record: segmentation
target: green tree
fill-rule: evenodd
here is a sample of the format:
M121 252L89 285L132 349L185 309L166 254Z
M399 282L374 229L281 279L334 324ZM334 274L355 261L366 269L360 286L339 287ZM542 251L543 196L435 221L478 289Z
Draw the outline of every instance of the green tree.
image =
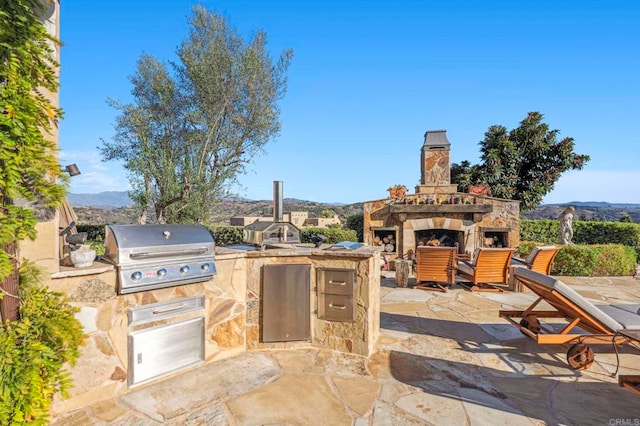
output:
M628 223L633 223L633 220L628 213L624 212L621 217L620 216L619 222Z
M569 137L558 140L559 130L549 130L548 125L543 122L543 115L537 112L530 112L517 128L508 131L506 127L499 125L491 126L485 134L484 140L479 143L480 147L482 164L472 166L467 162L452 166L455 171L452 175L452 182L468 186L472 184L484 184L490 187L493 195L501 198L519 200L523 211L534 209L552 189L562 174L569 170L579 170L590 160L589 156L574 153L574 139Z
M27 204L34 203L45 208L55 208L64 197L66 187L59 183L62 173L56 154L57 147L48 137L61 115L61 111L52 104L45 92L55 93L58 87L57 66L54 49L59 42L50 35L37 16L45 10L39 0L0 0L0 283L11 275L15 276L19 257L15 248L20 240L35 238L37 220L33 209Z
M277 60L273 60L268 51L266 34L259 30L248 43L231 28L223 17L196 5L189 21L191 31L177 50L178 61L166 66L152 56L143 54L138 62L137 71L131 78L134 102L129 105L110 100L110 105L121 111L115 122L116 134L111 142L104 142L100 149L104 161L121 160L128 172L132 186L131 196L140 208L140 223L146 222L146 212L151 208L157 222L208 222L210 211L255 156L263 152L265 146L280 130L278 101L284 96L287 84L285 73L292 57L292 50L283 51Z
M361 242L364 241L363 234L364 222L364 218L363 214L355 214L347 217L346 219L345 228L356 231L357 241Z
M460 163L461 164L453 163L450 168L451 181L457 184L460 191L466 192L470 186L474 184L478 171L479 165L471 165L470 161L465 160Z
M332 218L337 214L333 211L328 209L324 209L320 214L320 217L323 218Z

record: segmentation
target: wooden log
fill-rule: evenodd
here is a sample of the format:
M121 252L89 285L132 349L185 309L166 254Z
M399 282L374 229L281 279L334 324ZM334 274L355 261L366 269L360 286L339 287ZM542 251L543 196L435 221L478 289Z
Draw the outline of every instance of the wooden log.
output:
M410 262L406 260L400 259L395 260L395 282L398 287L407 287L409 279L410 271Z

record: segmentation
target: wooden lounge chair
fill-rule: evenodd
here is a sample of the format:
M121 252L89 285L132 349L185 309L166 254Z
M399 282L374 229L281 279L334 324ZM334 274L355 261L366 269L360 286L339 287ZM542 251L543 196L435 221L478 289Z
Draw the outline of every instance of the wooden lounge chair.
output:
M594 305L561 281L547 275L524 268L516 268L513 273L518 281L535 293L539 297L526 309L521 311L501 310L498 315L517 327L524 334L540 344L572 344L567 353L567 362L573 369L586 369L594 362L594 352L587 344L621 344L628 343L637 346L639 341L619 333L635 334L637 329L640 333L640 304L610 305ZM560 331L556 331L548 325L540 322L540 318L564 318L568 324ZM542 301L548 303L555 310L535 310Z
M462 260L458 261L457 270L458 276L468 281L458 281L462 286L467 288L472 291L503 291L502 289L490 284L507 284L510 262L514 252L514 248L477 248L471 262Z
M456 247L439 247L421 246L417 248L416 259L416 280L417 284L412 288L417 289L447 292L448 288L445 284L455 285L456 257Z
M538 246L533 248L526 258L522 259L517 257L513 257L511 262L512 266L523 266L534 271L547 275L551 274L550 273L553 261L560 249L560 247L552 246Z

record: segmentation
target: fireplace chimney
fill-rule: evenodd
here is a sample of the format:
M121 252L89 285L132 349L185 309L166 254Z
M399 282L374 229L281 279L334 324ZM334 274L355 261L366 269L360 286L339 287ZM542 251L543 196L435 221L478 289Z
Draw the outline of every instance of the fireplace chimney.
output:
M446 130L428 130L424 136L424 142L421 151L421 179L420 184L416 188L416 193L452 193L457 192L457 185L451 185L450 164L450 143L447 138Z

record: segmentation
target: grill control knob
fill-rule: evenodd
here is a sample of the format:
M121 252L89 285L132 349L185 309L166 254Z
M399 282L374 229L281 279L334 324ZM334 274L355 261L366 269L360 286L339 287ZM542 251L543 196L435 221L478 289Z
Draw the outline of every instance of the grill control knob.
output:
M180 268L180 273L184 274L188 273L190 269L189 266L185 265Z
M201 271L204 272L208 272L210 269L210 265L208 263L204 263L206 264L201 265Z
M157 276L159 277L163 277L167 274L167 270L163 268L157 271Z
M142 273L138 271L131 274L131 279L135 281L137 281L141 279L142 277Z

